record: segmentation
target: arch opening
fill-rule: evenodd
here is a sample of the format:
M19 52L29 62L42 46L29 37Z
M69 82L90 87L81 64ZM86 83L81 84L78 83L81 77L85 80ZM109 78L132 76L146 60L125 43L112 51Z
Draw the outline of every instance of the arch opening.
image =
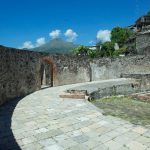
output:
M41 79L41 88L53 87L53 65L54 67L53 63L49 57L44 57L42 58L41 71L40 75Z

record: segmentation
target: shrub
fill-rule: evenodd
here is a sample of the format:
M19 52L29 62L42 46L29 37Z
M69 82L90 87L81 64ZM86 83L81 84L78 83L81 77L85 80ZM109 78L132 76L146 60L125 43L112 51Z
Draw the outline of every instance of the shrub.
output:
M80 45L82 46L79 46L74 49L73 48L73 53L76 55L83 55L84 56L88 54L89 49L87 47Z
M125 54L127 52L127 48L125 47L123 47L119 49L114 51L113 54L113 56L118 56L122 54Z
M115 51L114 47L114 43L112 42L106 42L102 44L101 52L100 52L102 57L114 56L113 55L114 50Z

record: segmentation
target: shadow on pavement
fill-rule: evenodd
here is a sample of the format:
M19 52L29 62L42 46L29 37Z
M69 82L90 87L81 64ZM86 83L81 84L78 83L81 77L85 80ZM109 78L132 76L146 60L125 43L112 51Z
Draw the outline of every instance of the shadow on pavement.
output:
M0 150L21 150L21 149L17 143L15 138L11 129L11 122L13 113L18 103L22 98L18 98L13 100L12 100L8 102L1 106L0 107Z

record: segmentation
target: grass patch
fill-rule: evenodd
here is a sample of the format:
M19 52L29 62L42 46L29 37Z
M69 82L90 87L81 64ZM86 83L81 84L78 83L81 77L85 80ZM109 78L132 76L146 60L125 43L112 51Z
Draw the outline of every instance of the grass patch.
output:
M92 103L99 108L103 110L103 114L106 115L110 115L121 118L125 120L129 121L134 124L138 125L149 126L150 128L150 103L144 102L139 101L129 97L122 97L112 96L114 97L105 98L97 100L94 100Z

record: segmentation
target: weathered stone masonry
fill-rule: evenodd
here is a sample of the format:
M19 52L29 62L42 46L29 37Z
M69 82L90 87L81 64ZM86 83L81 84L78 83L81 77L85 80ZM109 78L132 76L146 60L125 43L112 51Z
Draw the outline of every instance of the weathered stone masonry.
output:
M91 80L90 77L90 72L91 74L90 67L90 60L88 58L84 57L76 57L64 55L54 55L50 57L52 59L55 66L54 76L54 80L53 82L54 86L61 85L77 83L83 82L87 82Z
M141 32L137 34L136 41L136 45L137 53L140 54L150 54L150 31L144 31L146 32Z
M26 51L22 51L15 49L10 48L6 48L1 46L0 49L0 104L3 104L6 100L11 99L17 97L21 97L40 89L41 84L39 79L40 79L39 73L40 69L40 54L38 53Z
M42 68L44 67L46 74L46 83L54 86L77 83L82 82L94 81L98 80L109 79L120 78L122 74L150 74L150 56L137 56L118 58L114 59L108 58L94 59L94 60L84 57L76 57L64 55L51 55L40 53L27 51L23 51L15 49L3 47L1 45L0 50L0 105L10 99L27 95L41 88L43 72Z

